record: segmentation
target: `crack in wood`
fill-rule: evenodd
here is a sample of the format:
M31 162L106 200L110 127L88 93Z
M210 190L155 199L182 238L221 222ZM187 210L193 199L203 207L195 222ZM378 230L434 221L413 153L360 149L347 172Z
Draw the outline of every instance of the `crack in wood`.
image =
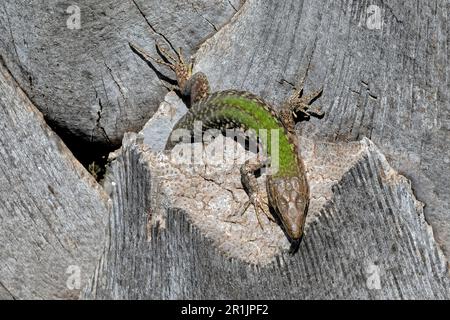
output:
M6 293L10 295L10 296L13 300L17 300L17 297L14 295L13 294L0 280L0 286Z
M118 88L121 95L124 100L126 101L127 99L124 92L125 91L127 90L123 88L122 87L119 82L115 77L113 73L111 68L110 68L106 62L105 60L104 63L104 64L108 71L111 76L111 77Z
M384 0L380 0L381 4L389 11L396 21L397 23L402 24L403 24L403 20L399 19L390 6L386 4Z
M216 32L219 30L211 21L200 13L198 9L197 10L192 2L191 6L195 13L203 19L210 25L211 25Z
M175 52L177 51L169 39L162 33L157 31L150 22L147 18L147 17L140 7L138 5L135 0L131 0L132 2L136 7L140 14L144 19L151 30L156 34L162 37L169 45Z
M232 4L230 0L227 0L228 3L232 8L235 12L239 12L238 11L234 5Z

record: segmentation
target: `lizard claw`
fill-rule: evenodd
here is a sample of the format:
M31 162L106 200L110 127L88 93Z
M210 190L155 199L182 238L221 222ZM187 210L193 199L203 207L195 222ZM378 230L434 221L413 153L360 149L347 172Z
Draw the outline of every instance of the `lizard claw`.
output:
M294 119L298 119L301 115L306 118L309 119L312 115L312 117L321 118L326 114L322 111L320 107L316 106L312 106L304 104L303 104L299 106L301 107L296 107L294 111L292 112Z
M303 80L300 84L300 88L296 88L294 85L294 91L285 103L285 108L287 112L292 112L292 116L296 119L300 117L308 119L312 116L313 117L321 118L324 116L324 112L318 107L311 104L322 95L323 91L323 87L309 94L305 95L303 88Z
M175 71L175 65L172 63L163 61L162 59L155 58L149 54L142 48L136 44L134 43L129 42L129 46L136 52L141 56L148 62L152 61L157 63L168 67L174 71ZM162 52L161 48L157 45L158 50ZM163 57L164 57L168 60L167 56L163 55Z
M192 74L192 63L187 64L183 58L183 53L181 47L179 50L175 50L175 55L171 54L168 49L164 48L160 43L156 41L155 44L157 53L159 54L162 59L154 57L148 53L142 48L135 43L129 42L129 46L137 53L148 62L152 63L152 62L169 68L175 73L177 80L177 86L174 88L179 88L183 93L184 89L184 86L189 79L191 78ZM209 91L209 85L208 88Z

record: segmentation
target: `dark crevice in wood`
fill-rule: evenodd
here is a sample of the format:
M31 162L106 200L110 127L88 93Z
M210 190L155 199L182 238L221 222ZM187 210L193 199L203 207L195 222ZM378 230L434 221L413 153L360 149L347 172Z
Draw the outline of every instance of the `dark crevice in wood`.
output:
M104 171L109 153L120 147L120 145L111 144L107 145L99 142L92 141L85 141L77 137L66 129L59 126L54 122L44 116L44 119L51 129L57 134L79 162L91 173L89 170L89 166L95 163L101 170L96 179L99 180L103 177ZM100 130L106 135L106 133L102 127L97 125L96 128ZM101 120L98 117L97 122ZM97 112L101 114L101 111Z
M108 145L91 141L84 141L73 134L69 132L65 128L61 128L57 123L51 120L43 114L45 123L53 130L55 134L59 136L75 157L85 168L89 170L89 165L94 162L102 168L106 165L108 154L121 146L111 143ZM17 86L29 100L34 104L33 100L21 86L5 62L4 58L0 54L0 63L15 82ZM107 137L105 129L98 125L100 120L102 106L100 106L99 117L96 122L96 128L103 130L103 134ZM101 176L103 176L104 170L103 168Z

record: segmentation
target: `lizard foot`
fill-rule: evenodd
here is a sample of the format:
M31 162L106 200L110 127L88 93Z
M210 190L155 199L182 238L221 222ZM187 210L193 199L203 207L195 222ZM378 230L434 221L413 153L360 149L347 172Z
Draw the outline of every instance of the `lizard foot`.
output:
M131 48L140 54L144 58L148 61L152 61L156 63L167 67L174 71L176 75L179 88L182 89L187 80L191 77L193 67L192 63L187 64L183 58L183 53L181 47L176 52L176 57L171 54L163 47L157 42L155 43L157 51L162 58L163 59L156 58L147 53L145 50L136 44L130 42L129 44Z
M174 50L176 54L175 56L171 54L156 41L156 50L162 59L153 57L140 47L133 43L129 43L130 47L148 62L155 62L158 64L168 67L175 73L177 86L166 87L170 90L178 91L182 96L186 97L190 96L190 106L194 105L197 102L209 96L210 92L210 88L208 80L205 74L198 72L192 75L193 66L192 62L186 63L183 57L183 53L181 48L178 50Z
M260 225L261 229L264 229L262 223L260 216L261 212L262 211L270 221L275 222L275 220L270 213L268 209L268 204L259 193L254 193L250 195L249 199L242 207L240 211L240 215L242 215L247 211L251 204L252 205L253 205L259 225Z
M323 88L315 91L307 95L303 95L303 82L300 83L300 88L297 88L291 84L294 87L294 91L292 95L288 98L283 107L288 113L291 112L295 120L300 117L300 115L307 119L312 116L314 117L321 118L324 116L324 113L319 106L312 106L311 103L319 97L323 93ZM283 81L289 84L290 83L285 80Z
M303 88L299 90L296 88L293 94L288 101L290 107L293 114L296 119L300 113L304 116L308 118L312 116L320 118L323 117L324 113L319 106L313 106L310 104L322 94L323 90L322 88L307 95L303 96Z

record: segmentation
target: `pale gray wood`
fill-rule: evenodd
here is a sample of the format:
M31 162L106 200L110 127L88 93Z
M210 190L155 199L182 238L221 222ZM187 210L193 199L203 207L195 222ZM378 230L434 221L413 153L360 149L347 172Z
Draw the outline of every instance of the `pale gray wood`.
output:
M197 55L197 69L207 73L214 91L231 88L248 90L260 95L277 106L290 94L290 86L278 83L283 79L295 84L306 75L306 91L324 87L324 94L317 102L325 110L325 119L315 119L301 126L301 133L313 139L333 141L355 141L367 136L377 144L395 168L411 179L414 192L420 201L424 201L427 220L434 228L436 239L449 257L450 253L450 136L449 32L449 1L377 1L373 2L347 1L273 1L249 0L230 23L202 46ZM381 11L382 29L370 29L372 14L368 5L377 5Z
M14 298L14 297L4 286L0 284L0 300L13 300Z
M84 140L119 143L125 130L139 130L155 110L165 91L156 73L127 47L127 41L135 41L153 53L153 39L165 36L176 46L188 47L187 53L201 43L195 67L207 74L215 91L229 88L250 90L277 106L290 94L291 86L279 83L282 78L294 84L306 75L306 91L324 86L324 95L317 101L326 111L325 118L300 124L300 133L312 141L344 142L362 140L366 135L382 150L370 149L337 181L323 208L314 214L299 251L293 258L282 252L270 265L250 264L236 258L230 259L210 234L195 224L190 207L171 206L172 199L163 195L163 202L156 202L158 174L145 146L132 135L126 136L122 149L114 155L105 185L113 201L106 243L101 242L101 227L78 234L89 239L85 249L88 271L96 257L101 260L84 291L82 298L292 298L374 298L450 298L448 260L440 251L440 245L448 257L450 245L449 127L448 1L397 2L380 0L382 29L370 29L367 25L369 3L353 1L277 1L249 0L236 12L238 1L219 1L211 6L186 6L186 2L169 1L155 6L153 1L109 2L85 2L81 5L82 27L79 31L66 29L66 4L59 3L51 9L49 3L30 6L27 2L7 0L0 7L0 54L20 85L48 118ZM76 292L66 292L62 268L70 259L57 250L44 253L44 261L29 263L27 251L34 246L22 246L14 253L24 259L14 263L15 271L0 269L0 297L76 297ZM88 218L104 199L93 185L75 193L78 203L72 203L72 195L61 197L65 209L80 205ZM26 170L30 179L17 186L34 186L20 195L34 198L37 182L65 177L63 182L73 186L84 185L85 178L71 178L66 165L48 179ZM21 126L15 133L1 137L10 144L5 150L17 148L15 137L38 129ZM13 220L1 231L10 230L12 235L23 235L22 224ZM41 152L42 138L20 150L37 155L36 146ZM15 122L2 115L2 129L8 133ZM58 255L56 281L49 267L53 255ZM166 139L157 130L151 132L159 147ZM44 229L41 234L58 240L60 232ZM201 45L202 39L223 23L224 27ZM46 170L59 162L46 154ZM11 255L6 245L0 251L2 261ZM198 196L212 196L208 189L197 189ZM8 172L14 169L13 161L2 163ZM29 163L19 162L20 174ZM45 286L33 277L45 278ZM228 191L213 195L221 198ZM102 257L95 256L102 246ZM29 210L17 210L18 216ZM12 214L8 207L2 214ZM395 169L392 176L389 164ZM375 285L379 277L380 289Z
M323 85L326 89L319 101L326 113L326 118L301 124L300 131L304 136L316 141L344 142L369 137L377 143L395 168L412 178L412 190L407 180L396 173L394 183L389 179L391 170L380 151L371 151L349 169L333 188L332 196L308 228L298 254L293 257L282 254L269 266L250 265L236 259L228 259L205 232L194 226L186 211L152 203L152 195L161 191L155 189L156 172L152 175L145 148L131 137L125 138L123 149L112 163L110 177L116 187L110 191L114 202L111 244L105 251L92 285L85 290L84 298L365 298L369 299L434 298L449 298L448 260L439 249L441 244L447 251L449 218L447 173L442 166L448 162L448 109L447 19L448 6L443 2L421 2L413 7L407 2L380 2L382 30L367 29L368 4L360 2L294 1L247 1L228 24L202 45L196 56L196 69L205 72L210 79L213 90L232 88L253 91L278 106L290 93L290 86L278 82L283 78L295 84L306 74L306 89L311 90ZM160 208L166 210L163 228L148 222ZM371 288L373 270L379 270L380 289ZM413 194L413 189L423 203L434 234L424 218L422 207ZM433 160L423 152L429 148L439 148L442 152L433 151ZM134 237L120 237L124 229L130 230ZM210 196L209 190L195 190L201 195ZM123 282L123 277L132 273L132 280ZM134 199L139 199L141 207L134 206Z
M393 172L382 155L368 143L365 155L343 177L333 188L333 197L307 227L305 236L298 253L293 256L283 253L277 256L272 263L261 265L249 264L241 260L228 258L202 230L193 224L192 215L182 209L173 208L168 198L156 203L155 198L166 195L158 184L155 163L149 157L149 150L143 143L143 138L127 134L121 151L114 156L106 182L113 201L109 240L91 284L83 293L83 298L94 299L349 299L445 299L450 298L447 261L435 241L430 228L425 221L421 206L414 197L407 179ZM196 193L219 199L229 190L222 189L217 195L211 188L198 186ZM158 210L164 210L162 220L157 219ZM173 179L182 181L182 175L178 174ZM167 186L173 193L176 184ZM186 211L195 207L185 206Z
M155 38L164 43L164 37L175 47L184 47L188 52L205 37L214 32L234 14L239 6L238 0L165 1L149 0L114 0L102 1L88 0L76 2L52 0L48 1L2 0L0 7L0 54L23 90L49 121L62 132L70 133L73 139L118 146L125 131L139 131L153 113L166 91L153 70L130 49L128 42L132 41L138 43L150 52L155 53L154 44ZM70 29L67 25L75 26L71 19L75 11L66 11L73 6L79 7L80 29Z
M45 123L41 114L17 85L0 61L0 265L0 298L35 299L77 299L81 287L91 275L105 240L106 223L108 216L108 197L92 177L78 162L67 148ZM73 282L71 265L80 271L80 283Z

